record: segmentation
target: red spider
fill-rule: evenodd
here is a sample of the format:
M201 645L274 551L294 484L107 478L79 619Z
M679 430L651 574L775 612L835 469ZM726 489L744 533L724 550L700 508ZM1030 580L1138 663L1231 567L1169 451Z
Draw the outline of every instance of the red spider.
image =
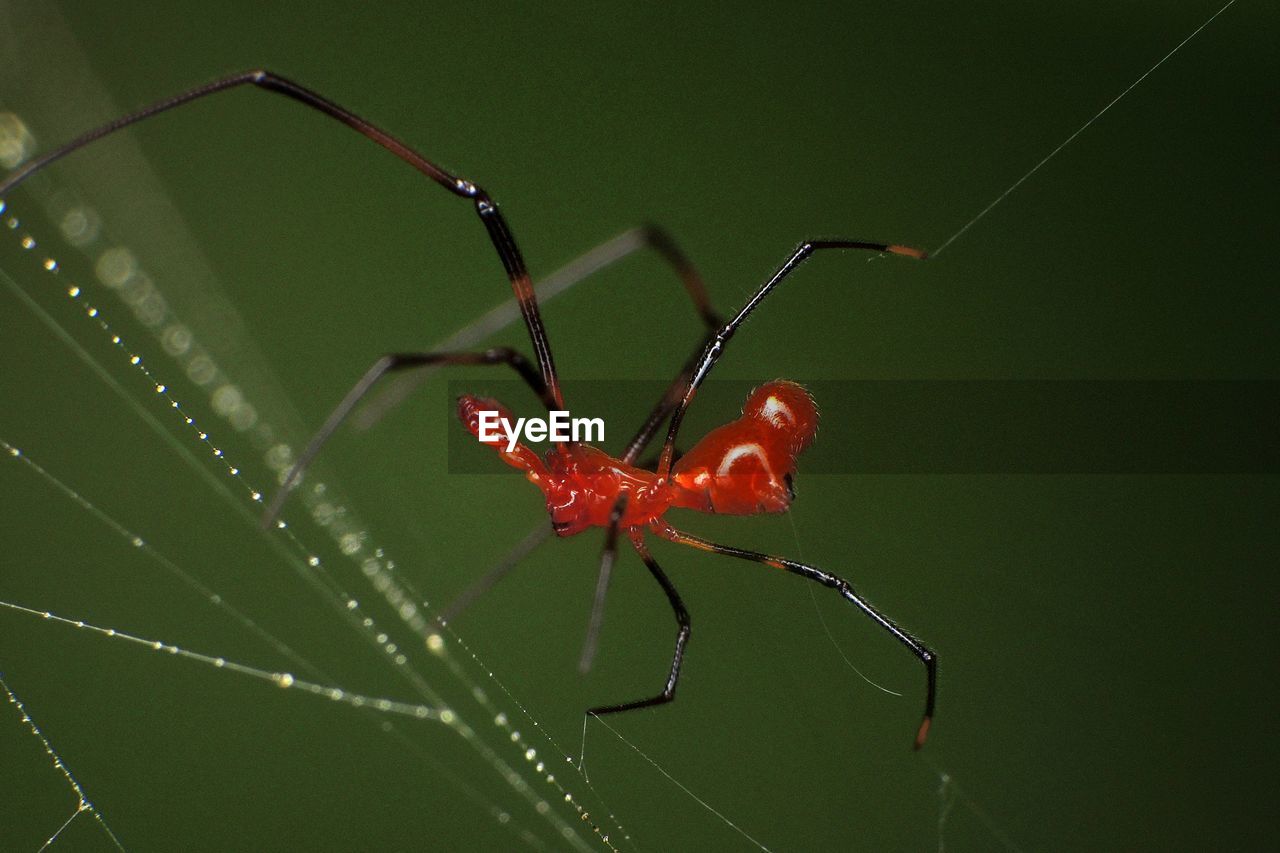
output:
M670 539L676 536L661 518L671 506L713 513L740 515L786 512L793 497L791 484L796 458L817 432L818 408L804 387L786 380L763 385L749 395L740 419L711 432L673 465L669 479L629 464L594 447L581 444L561 444L547 453L545 461L517 440L514 451L505 450L509 438L479 439L497 450L503 461L526 472L527 478L544 492L553 528L559 536L570 536L592 527L619 527L630 532L646 527ZM458 401L458 415L473 435L480 437L479 412L496 411L508 423L514 420L507 408L495 400L464 395Z
M679 426L697 390L743 321L777 285L816 250L857 249L921 258L924 253L905 246L850 240L807 241L801 244L729 321L723 323L710 307L700 278L665 233L651 228L636 232L636 242L658 251L677 271L707 328L707 336L619 458L591 446L557 443L543 459L522 444L506 451L504 441L488 441L507 463L521 469L544 492L554 532L567 537L592 527L605 527L606 537L588 639L581 661L583 669L590 664L619 533L624 532L670 601L679 628L669 676L661 693L648 698L588 710L598 716L672 701L690 629L689 616L677 592L644 543L646 531L682 545L761 563L830 586L906 646L925 666L927 678L924 715L915 739L916 749L925 743L935 709L936 654L869 604L844 579L811 565L710 542L672 528L663 517L670 507L733 515L784 512L793 498L791 483L797 457L815 435L818 415L813 400L800 385L782 380L762 385L748 397L740 419L712 431L672 465ZM548 338L542 324L534 288L511 230L488 194L469 180L452 175L386 132L318 94L269 71L253 70L221 79L168 98L88 132L16 170L0 184L0 197L38 170L112 132L206 96L247 84L287 97L344 124L373 141L451 193L472 202L504 267L532 342L537 367L516 350L496 348L475 352L398 353L381 357L350 390L308 444L264 514L264 525L276 517L285 497L323 444L377 381L389 372L433 366L507 365L531 387L549 411L565 409ZM510 415L498 402L463 395L457 411L469 430L478 436L478 413L483 410ZM668 431L654 470L636 466L636 460L669 418ZM458 610L466 596L445 613Z

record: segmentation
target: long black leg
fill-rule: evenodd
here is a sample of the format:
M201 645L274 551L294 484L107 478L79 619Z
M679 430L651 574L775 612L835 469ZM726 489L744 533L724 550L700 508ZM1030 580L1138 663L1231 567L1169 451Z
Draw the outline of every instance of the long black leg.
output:
M611 578L612 570L616 560L619 527L627 502L627 495L624 491L619 497L611 511L604 545L602 549L595 593L587 630L578 666L580 672L585 674L590 670L598 648L598 642L603 622L605 602Z
M712 309L703 281L690 261L664 229L653 224L630 229L591 249L545 277L533 286L540 306L603 269L641 250L647 249L654 252L672 268L683 285L699 317L711 332L719 329L723 321ZM437 345L432 349L453 351L471 348L518 319L520 315L517 300L511 299L503 302ZM368 429L378 422L385 414L409 396L415 388L430 377L434 371L427 369L397 381L353 415L352 422L357 429ZM644 443L634 452L637 456L677 400L684 386L679 377L664 397L672 397L664 413L648 431ZM706 344L705 338L694 352L687 369Z
M671 264L681 278L708 332L707 336L701 341L679 373L672 381L637 432L628 443L621 457L624 462L632 464L649 444L662 423L674 408L687 384L698 355L707 346L713 335L722 325L724 319L712 308L704 286L693 265L666 233L650 225L646 230L650 245Z
M706 551L741 558L793 573L837 590L845 598L911 651L925 665L927 682L924 715L915 740L915 748L919 749L926 740L935 710L937 655L922 642L900 627L860 596L846 580L813 566L752 551L717 544L663 525L654 528L654 532L673 542Z
M545 519L518 543L491 569L461 592L436 615L435 622L440 625L447 625L476 600L512 571L532 552L551 537L555 530Z
M555 407L555 403L543 381L542 377L522 354L509 348L499 347L480 352L466 353L396 353L384 355L375 362L349 391L331 413L282 480L281 487L267 507L261 522L265 528L277 517L288 494L324 444L333 434L359 402L382 377L391 372L433 365L506 365L512 368L531 388L549 410Z
M668 386L635 435L628 444L620 458L625 463L632 464L651 442L661 425L674 409L688 385L699 355L714 337L714 328L699 344L681 370ZM642 463L640 467L649 468L647 464ZM659 459L653 459L650 464L656 463Z
M538 310L537 302L525 263L508 225L487 193L469 180L449 173L395 137L315 92L266 70L254 69L217 80L155 103L89 131L73 140L31 161L8 176L0 185L0 197L46 166L120 129L215 93L248 84L287 97L344 124L382 147L453 194L471 200L486 229L508 276L530 335L543 382L558 410L564 407L550 346Z
M632 543L652 575L663 588L674 613L678 629L670 671L664 688L660 693L652 697L616 705L595 707L587 711L588 715L596 716L664 704L673 700L685 649L691 631L689 615L675 587L654 559L643 542L643 532L638 530L632 532Z
M699 316L708 328L714 329L724 321L712 307L700 275L689 259L674 241L668 232L657 226L650 224L634 230L645 246L652 249L669 264L680 278Z
M492 568L465 589L438 614L435 620L440 625L449 624L468 607L516 568L533 551L552 537L555 529L544 521L535 527ZM598 579L595 607L603 607L601 588L607 590L608 584L607 579L602 584ZM640 463L642 468L649 468L656 464L657 456ZM616 548L616 531L612 544L607 536L605 549ZM602 617L598 620L593 616L593 622L602 622ZM599 631L598 624L594 631L598 637ZM602 550L602 574L604 557ZM677 451L676 458L681 455ZM622 513L618 513L619 521Z
M831 249L854 249L895 254L918 258L925 257L922 251L905 246L849 240L824 240L803 242L776 272L760 287L731 320L712 336L691 370L681 398L672 411L670 425L657 470L659 477L664 480L669 476L672 454L681 421L698 388L721 355L725 346L749 315L756 309L766 296L815 251Z

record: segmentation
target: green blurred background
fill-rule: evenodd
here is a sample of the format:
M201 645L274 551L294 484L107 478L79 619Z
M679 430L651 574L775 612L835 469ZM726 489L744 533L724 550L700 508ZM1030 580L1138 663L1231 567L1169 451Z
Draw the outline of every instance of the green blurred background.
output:
M1276 479L1269 476L837 476L803 466L791 518L682 518L684 527L727 542L803 558L850 577L868 597L940 651L938 722L926 751L910 752L923 680L912 658L833 595L749 564L654 545L692 612L695 630L677 703L607 720L657 768L599 724L587 729L588 784L544 736L577 759L583 708L653 692L666 670L673 626L663 598L632 554L619 564L596 670L583 679L574 668L594 584L598 534L549 544L455 624L481 666L459 651L460 676L421 652L360 573L294 503L297 534L412 656L411 666L497 751L490 762L439 725L381 717L0 607L0 669L127 849L558 849L570 843L500 776L496 761L518 767L538 798L558 796L469 694L478 685L506 712L562 783L620 843L610 809L640 849L753 849L664 772L771 850L1269 849L1275 846ZM736 305L805 236L849 235L936 248L1210 16L1216 4L873 4L793 10L555 3L521 9L452 5L79 4L0 3L0 109L20 115L43 149L122 112L231 71L265 64L355 109L488 189L502 205L537 276L642 221L664 224L698 264L721 311ZM105 247L127 247L169 305L281 439L300 444L376 355L439 342L506 296L505 283L473 213L355 134L280 99L248 91L220 95L85 151L7 199L22 228L0 230L0 436L353 691L417 701L410 684L298 575L298 554L255 528L242 482L271 489L261 447L232 426L93 268ZM1276 234L1276 7L1237 2L944 252L925 265L840 255L813 260L750 321L716 371L734 379L1274 379L1277 299L1269 254ZM542 518L537 494L517 476L447 474L447 383L438 379L374 430L337 436L319 471L407 579L435 603L461 591ZM274 670L296 667L22 464L0 465L1 599ZM672 276L651 257L635 257L554 302L544 314L563 374L576 379L659 379L673 374L699 328ZM0 707L0 849L34 850L72 813L76 799L16 714ZM62 290L74 281L244 475L234 480ZM61 213L85 204L101 218L99 238L79 249L57 236ZM605 416L616 449L648 404L622 392ZM83 815L58 840L61 849L111 849L108 836ZM826 442L864 413L823 398ZM734 414L694 408L690 436ZM573 807L548 806L599 848ZM842 656L903 697L886 696L849 670ZM27 299L70 337L49 331ZM526 345L518 328L494 339Z

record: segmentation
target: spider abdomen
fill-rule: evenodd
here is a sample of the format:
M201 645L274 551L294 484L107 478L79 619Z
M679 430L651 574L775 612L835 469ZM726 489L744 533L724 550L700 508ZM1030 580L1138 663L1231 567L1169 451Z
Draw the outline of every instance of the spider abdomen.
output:
M816 403L804 388L793 382L779 380L761 385L749 394L740 418L710 432L676 463L672 471L672 480L676 490L672 504L711 513L742 515L784 512L793 498L791 483L798 454L806 448L816 434L818 419Z

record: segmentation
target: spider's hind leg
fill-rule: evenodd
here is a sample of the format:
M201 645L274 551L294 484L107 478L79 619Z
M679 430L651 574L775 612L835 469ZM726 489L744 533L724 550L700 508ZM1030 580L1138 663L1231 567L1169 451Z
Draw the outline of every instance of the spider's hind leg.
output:
M632 533L632 543L652 575L663 589L673 610L678 628L674 652L666 684L661 692L649 698L613 705L595 707L588 710L587 715L597 716L664 704L673 700L686 647L691 631L689 615L675 587L650 553L643 540L643 533L638 530Z
M673 542L706 551L752 561L789 572L837 590L841 596L860 610L912 652L926 668L926 693L924 713L914 743L916 749L922 747L929 733L935 708L937 673L937 656L935 652L883 614L856 592L850 583L842 578L811 565L743 549L717 544L663 525L654 529L657 534Z

